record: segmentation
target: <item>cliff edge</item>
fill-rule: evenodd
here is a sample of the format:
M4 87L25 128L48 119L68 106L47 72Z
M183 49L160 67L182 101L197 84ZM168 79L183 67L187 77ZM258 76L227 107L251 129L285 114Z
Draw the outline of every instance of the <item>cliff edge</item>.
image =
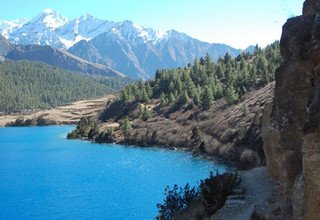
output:
M320 219L320 107L320 2L317 0L305 0L303 8L303 15L301 16L289 19L283 27L283 31L280 43L281 47L281 51L284 61L276 73L275 97L274 95L273 105L266 109L263 121L262 135L263 139L267 166L270 173L279 185L278 195L273 213L278 219L304 219L313 220Z

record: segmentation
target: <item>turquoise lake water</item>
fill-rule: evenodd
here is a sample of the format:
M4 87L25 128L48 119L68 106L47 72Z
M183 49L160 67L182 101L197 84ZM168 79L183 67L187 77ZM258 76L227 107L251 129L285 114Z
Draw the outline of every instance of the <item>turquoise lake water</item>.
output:
M210 171L218 171L222 172L226 169L211 162L192 157L189 153L153 148L126 147L121 145L111 144L96 144L85 141L75 140L67 140L65 135L75 127L73 126L51 126L47 127L34 127L0 128L0 219L154 219L157 213L156 204L163 201L165 187L177 184L184 186L187 182L194 186L199 180L209 176Z

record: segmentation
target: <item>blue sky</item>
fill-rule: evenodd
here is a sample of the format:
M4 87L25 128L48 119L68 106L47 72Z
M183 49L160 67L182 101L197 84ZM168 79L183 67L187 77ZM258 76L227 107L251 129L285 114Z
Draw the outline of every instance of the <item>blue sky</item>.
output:
M150 27L164 31L171 29L186 33L191 36L204 41L212 43L225 43L238 48L243 48L257 43L262 46L272 42L280 38L282 24L289 18L293 16L301 15L303 0L197 0L92 0L0 0L0 20L11 20L22 17L31 18L48 7L56 10L71 19L86 13L89 13L99 18L116 21L130 20L143 26Z

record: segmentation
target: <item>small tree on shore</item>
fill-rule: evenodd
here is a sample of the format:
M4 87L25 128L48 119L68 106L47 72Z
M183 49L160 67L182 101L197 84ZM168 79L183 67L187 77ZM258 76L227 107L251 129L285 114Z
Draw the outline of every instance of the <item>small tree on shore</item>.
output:
M127 117L122 121L121 126L121 128L124 133L124 134L127 138L130 134L132 127L130 122L128 118Z

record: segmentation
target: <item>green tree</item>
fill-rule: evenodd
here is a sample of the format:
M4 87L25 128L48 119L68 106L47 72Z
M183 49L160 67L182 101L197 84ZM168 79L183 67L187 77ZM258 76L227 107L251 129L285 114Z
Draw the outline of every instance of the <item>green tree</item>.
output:
M200 96L198 92L197 91L194 93L193 100L194 104L198 106L201 102L200 100Z
M226 89L226 93L225 98L229 105L230 104L236 104L234 103L238 102L239 98L239 96L235 90L233 86L230 86Z
M148 93L146 91L144 87L142 90L141 100L140 101L144 102L148 102L150 100L149 97Z
M126 116L122 122L120 127L124 133L126 138L127 137L129 136L132 129L132 126L130 121Z
M146 106L144 106L141 118L143 121L147 121L152 117L150 109L149 111Z
M167 105L167 101L165 97L164 93L161 93L160 98L159 96L160 102L160 107L163 107Z
M200 98L201 106L204 109L208 109L212 106L213 102L213 97L211 89L210 89L207 85L201 94Z
M183 105L188 103L190 98L189 99L188 93L185 89L182 94L180 96L179 100L182 105L183 103Z
M171 104L175 103L176 100L175 97L171 91L169 94L168 100L169 104Z

